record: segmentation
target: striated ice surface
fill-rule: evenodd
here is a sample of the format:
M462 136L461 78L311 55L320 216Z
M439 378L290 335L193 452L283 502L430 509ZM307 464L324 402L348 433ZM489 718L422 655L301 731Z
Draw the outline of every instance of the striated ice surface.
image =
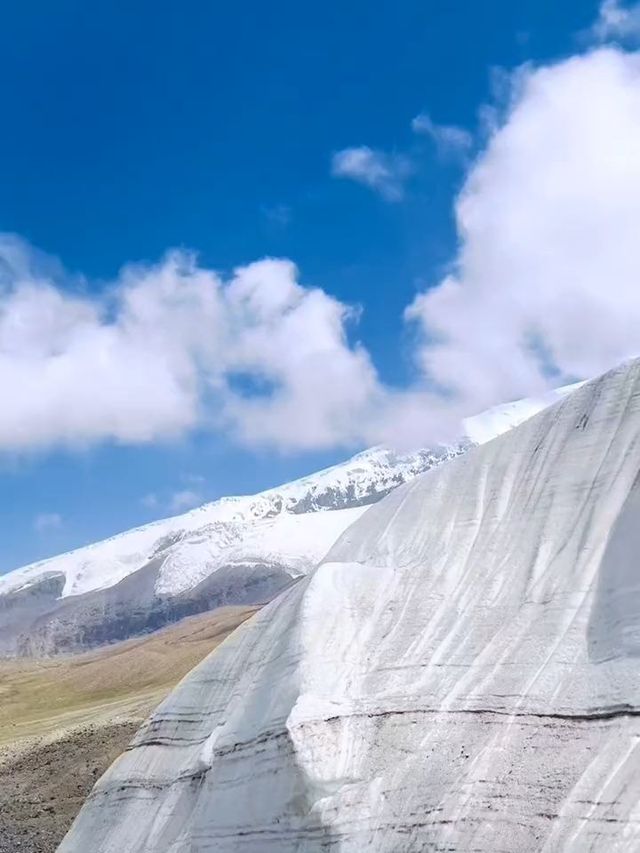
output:
M315 851L505 851L634 852L640 847L640 363L635 361L579 388L557 404L500 437L400 487L365 512L336 542L322 565L244 625L180 684L139 732L130 748L98 783L59 850L63 853L226 853Z

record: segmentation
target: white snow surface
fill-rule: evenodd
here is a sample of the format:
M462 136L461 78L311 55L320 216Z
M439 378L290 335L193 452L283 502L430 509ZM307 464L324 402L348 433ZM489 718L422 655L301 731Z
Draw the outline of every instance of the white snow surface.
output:
M467 418L464 422L464 431L469 440L475 444L483 444L519 425L536 414L579 388L582 383L578 382L551 390L543 394L496 406L489 409L478 415Z
M175 594L192 587L225 563L257 561L283 563L292 566L292 576L299 576L317 564L340 533L362 513L363 507L331 511L294 514L277 508L282 493L274 491L251 497L223 498L176 517L155 522L65 554L27 566L0 577L0 594L19 589L50 574L64 573L65 581L62 597L77 595L111 586L144 566L157 554L163 552L164 558L156 588L157 593Z
M98 782L60 848L60 853L274 853L458 851L634 852L640 849L640 480L640 360L585 385L519 427L403 485L369 509L343 533L320 566L242 626L182 682L138 733L131 747Z
M290 566L292 577L298 577L316 565L336 539L363 511L362 507L333 509L332 504L339 507L384 493L460 452L460 446L433 451L423 450L404 455L379 447L369 449L340 464L276 488L251 496L225 497L178 516L151 523L79 549L20 568L0 576L0 595L21 589L50 575L64 574L65 580L62 597L78 595L112 586L147 564L154 555L163 552L164 560L156 588L157 593L174 594L190 589L221 566L235 563L272 562ZM549 404L566 389L561 389L545 397L528 399L500 406L465 422L465 429L472 442L482 443L509 429Z
M282 486L251 496L225 497L178 516L151 523L88 546L13 571L0 577L0 595L23 588L49 575L64 574L65 580L62 598L112 586L147 564L154 555L162 554L163 561L156 589L157 593L174 594L189 589L223 565L257 562L276 563L290 567L292 577L298 577L317 564L341 532L365 510L363 506L333 509L381 494L459 452L458 447L400 455L380 446L358 454L346 462Z

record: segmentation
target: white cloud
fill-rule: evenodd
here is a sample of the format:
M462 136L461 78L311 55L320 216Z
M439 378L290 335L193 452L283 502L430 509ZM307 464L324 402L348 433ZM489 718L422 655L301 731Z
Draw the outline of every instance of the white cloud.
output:
M203 498L199 493L193 490L185 489L175 492L171 497L169 503L169 509L173 512L181 512L199 505L203 503Z
M634 3L630 5L623 5L617 0L603 0L599 8L598 18L592 28L592 33L595 38L600 41L636 39L640 36L640 3Z
M317 448L358 439L357 417L376 386L375 372L364 349L348 344L345 327L354 311L317 288L299 285L296 268L290 261L266 259L239 269L227 280L199 265L193 255L172 251L158 265L126 267L115 282L96 296L71 288L64 274L43 272L41 258L16 237L0 238L0 383L6 403L0 411L0 450L18 451L59 445L77 447L107 440L135 444L179 437L198 425L229 432L237 441L289 449Z
M54 444L79 444L108 439L136 443L177 435L197 422L200 389L199 362L212 353L215 345L209 338L208 327L215 323L218 311L217 280L213 274L196 268L191 258L175 253L154 268L129 267L104 295L94 298L68 289L41 273L27 246L12 238L0 239L0 266L4 266L4 285L0 293L0 382L7 404L0 415L0 448L17 450ZM194 327L194 317L201 317Z
M411 173L412 169L410 161L403 155L390 154L364 146L343 149L335 153L332 159L332 174L337 177L347 178L369 187L390 201L399 201L404 195L404 182Z
M436 287L417 298L407 315L420 323L425 334L419 360L426 375L455 392L465 408L476 411L501 399L513 399L574 377L589 377L640 351L640 157L640 55L606 48L550 66L519 73L511 109L472 168L455 207L461 246L451 274Z
M471 165L456 204L460 248L447 276L414 300L405 317L419 332L415 355L420 375L410 389L393 389L382 384L369 353L346 333L358 313L320 288L301 285L293 262L263 259L222 277L185 252L172 252L156 265L128 266L99 296L15 238L0 238L0 381L4 404L0 410L0 450L15 451L64 445L75 447L105 441L140 443L181 436L195 427L219 431L241 445L291 451L376 443L423 444L455 435L460 419L501 401L530 395L572 379L592 376L640 351L640 56L609 47L544 67L527 66L514 72L508 108L496 112L486 147ZM183 491L198 492L197 484L184 481Z
M34 529L38 534L42 534L59 529L62 525L63 521L62 516L58 513L40 513L35 518L33 524Z
M154 493L149 493L140 498L140 504L146 509L152 510L157 508L160 503L158 496Z
M421 113L412 120L412 129L416 133L428 136L433 140L440 154L444 156L463 156L468 154L473 146L473 135L465 129L457 126L436 124L427 113Z

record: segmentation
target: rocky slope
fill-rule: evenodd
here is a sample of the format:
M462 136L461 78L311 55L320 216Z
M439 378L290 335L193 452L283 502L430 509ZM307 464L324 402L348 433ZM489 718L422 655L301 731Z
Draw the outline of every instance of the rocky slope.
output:
M640 847L640 592L637 561L640 544L640 360L588 384L513 431L403 485L368 510L342 535L320 567L246 623L182 682L137 735L132 746L97 784L59 853L160 853L268 851L497 851L637 851Z

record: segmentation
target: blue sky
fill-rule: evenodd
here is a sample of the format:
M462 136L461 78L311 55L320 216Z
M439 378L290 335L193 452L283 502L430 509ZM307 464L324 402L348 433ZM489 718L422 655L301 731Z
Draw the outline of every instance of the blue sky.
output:
M342 303L363 308L347 333L367 350L381 383L399 389L414 381L413 337L402 316L417 294L440 281L458 249L452 206L483 140L478 110L495 99L499 70L560 60L582 49L576 36L596 20L598 3L491 0L484 2L325 3L315 6L291 2L241 4L116 2L100 5L63 1L13 4L4 11L0 55L0 97L4 126L0 139L0 229L59 259L69 272L83 275L85 296L99 298L127 262L157 262L170 247L197 250L201 266L229 276L234 268L268 256L291 258L298 266L302 284L319 287ZM0 455L0 572L166 514L194 500L258 490L337 461L365 442L355 438L303 447L262 447L201 423L177 436L143 443L105 440L4 450ZM387 164L408 163L397 197L335 174L335 153L362 145L382 154ZM474 135L473 150L439 151L433 136L412 130L412 120L423 113L439 126L454 126Z

